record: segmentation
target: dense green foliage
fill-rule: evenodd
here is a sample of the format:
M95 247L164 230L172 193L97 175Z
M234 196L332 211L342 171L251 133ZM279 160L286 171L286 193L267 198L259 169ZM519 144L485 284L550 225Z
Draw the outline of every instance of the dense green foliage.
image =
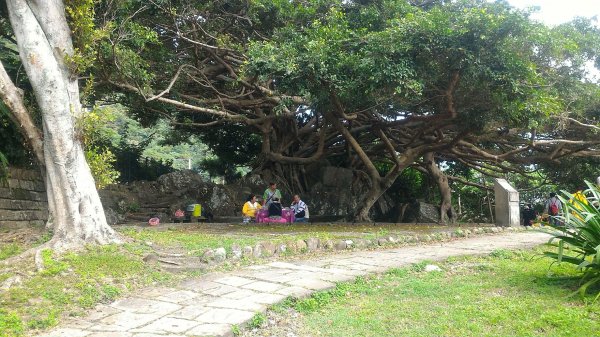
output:
M143 262L140 255L144 250L143 246L133 244L123 247L112 246L89 248L81 252L68 254L57 259L50 250L42 250L41 257L43 268L40 272L34 273L25 279L21 285L12 287L0 293L0 336L23 336L29 331L44 329L57 325L64 316L75 316L80 315L97 304L110 302L134 289L152 284L168 282L176 277L154 269ZM8 273L0 275L0 282L15 274ZM23 270L30 267L21 260ZM0 259L4 259L3 253L0 249ZM30 305L34 301L37 305Z
M110 105L95 108L85 114L80 122L83 133L83 140L87 150L86 155L92 156L88 160L97 181L113 181L128 182L138 180L155 180L158 176L176 169L191 169L208 176L211 172L215 176L219 176L220 171L214 172L205 168L205 162L214 155L196 136L183 133L175 133L169 125L163 121L145 127L126 113L127 109L118 105Z
M590 147L597 151L594 130L572 122L573 118L595 126L600 96L598 86L585 80L586 62L596 59L600 48L598 29L589 20L581 19L552 28L530 20L527 12L510 7L507 3L475 0L436 1L421 5L401 0L359 2L318 1L244 1L191 3L186 1L148 4L132 0L121 4L99 2L95 24L100 31L112 26L122 27L96 43L98 60L89 70L99 79L96 98L108 93L145 122L165 118L179 134L196 134L217 156L204 162L203 168L232 180L240 166L250 166L260 173L270 172L302 192L302 166L325 156L334 164L365 172L369 164L348 145L349 141L331 121L340 119L376 167L390 166L379 171L381 176L391 171L396 161L384 147L383 131L399 157L406 153L434 151L439 162L462 165L465 172L472 169L485 175L502 176L508 173L537 170L546 162L548 180L558 180L555 162L573 156L584 156ZM400 197L407 199L428 189L418 188ZM326 150L319 156L319 136L325 137ZM136 10L134 18L127 14ZM563 138L575 141L562 143Z
M589 189L582 192L586 198L582 201L573 194L563 191L560 197L563 205L563 214L557 217L558 222L547 224L554 229L550 232L554 237L549 246L558 247L558 251L545 252L545 255L554 259L558 262L564 262L575 265L582 274L582 284L579 290L583 296L589 287L600 284L600 186L587 182ZM596 298L600 297L599 293Z

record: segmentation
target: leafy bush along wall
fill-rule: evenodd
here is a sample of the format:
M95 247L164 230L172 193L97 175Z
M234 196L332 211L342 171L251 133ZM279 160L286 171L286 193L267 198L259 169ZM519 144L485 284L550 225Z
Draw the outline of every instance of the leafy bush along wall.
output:
M0 230L20 228L35 226L43 226L47 220L48 216L48 209L47 198L44 183L38 171L13 168L9 168L9 174L5 181L0 182Z

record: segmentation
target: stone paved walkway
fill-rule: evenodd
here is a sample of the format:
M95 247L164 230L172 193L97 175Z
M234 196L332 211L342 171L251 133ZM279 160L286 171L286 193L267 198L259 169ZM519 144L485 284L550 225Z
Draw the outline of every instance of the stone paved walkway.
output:
M548 241L547 234L533 232L512 232L503 234L480 236L448 242L434 243L424 246L410 246L384 250L347 252L315 259L286 262L277 261L262 265L256 265L226 273L213 273L185 281L175 288L154 288L139 292L133 297L125 298L108 305L97 306L87 317L68 321L60 327L41 336L52 337L58 336L71 337L151 337L218 336L232 336L232 325L242 325L259 312L264 312L268 306L279 302L289 296L304 297L314 292L333 288L336 282L349 281L358 276L383 272L391 268L400 267L424 260L442 260L452 256L479 254L485 254L497 249L508 249L529 248Z

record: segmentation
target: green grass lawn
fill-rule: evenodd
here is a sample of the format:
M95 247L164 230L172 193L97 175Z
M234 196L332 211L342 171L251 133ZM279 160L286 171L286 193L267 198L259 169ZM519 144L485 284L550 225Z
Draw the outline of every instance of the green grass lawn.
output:
M397 270L384 276L341 285L335 293L323 293L296 305L306 313L306 328L313 332L320 331L325 335L364 336L399 335L436 335L484 335L488 331L493 335L527 336L531 330L541 336L552 336L571 330L576 336L591 336L592 326L598 318L598 305L585 305L577 298L565 299L566 295L576 288L576 280L551 280L546 277L550 260L531 260L531 253L516 254L498 251L496 257L459 259L444 264L444 272L429 274L419 272L417 268ZM0 290L0 336L21 336L54 326L66 317L84 315L85 311L99 303L107 303L142 287L170 284L195 274L170 274L142 261L143 257L155 248L181 250L191 255L201 255L204 249L222 247L229 249L232 243L252 245L263 240L282 242L313 237L323 238L349 238L347 233L308 231L290 234L283 231L270 231L266 228L246 227L239 233L207 233L197 228L125 229L120 232L133 240L121 246L89 247L79 252L57 257L47 250L43 255L44 269L37 272L32 260L21 261L7 269L0 270L0 283L17 276L21 281L7 290ZM0 245L0 260L4 260L48 239L48 235L44 233L40 239L23 245L16 242ZM379 236L385 234L380 227L362 229L355 237ZM562 267L550 269L559 275L574 275L574 270ZM321 313L326 303L333 310L325 315ZM347 293L349 297L336 299L338 295ZM219 268L235 268L232 265Z
M59 259L53 258L50 249L42 252L44 269L36 273L29 263L24 262L12 271L0 273L0 282L15 276L21 278L21 283L8 289L0 291L0 336L21 336L31 330L42 329L54 326L64 317L69 316L75 317L84 314L86 309L92 308L99 303L107 303L132 290L145 286L156 284L164 284L175 279L173 275L157 270L150 266L146 266L132 245L120 246L111 245L102 247L91 247L81 252L67 254Z
M542 250L520 252L498 251L486 257L467 257L453 258L439 265L442 272L423 272L424 263L407 268L393 270L383 275L338 285L337 289L294 303L293 307L302 313L301 317L302 335L321 336L578 336L600 336L600 302L592 303L591 298L569 297L577 288L578 281L572 278L576 273L573 268L564 264L550 267L551 261L538 255Z

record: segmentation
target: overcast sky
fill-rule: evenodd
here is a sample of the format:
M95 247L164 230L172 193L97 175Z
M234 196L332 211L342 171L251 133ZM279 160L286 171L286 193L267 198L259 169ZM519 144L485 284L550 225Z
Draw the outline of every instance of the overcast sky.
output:
M510 4L518 8L525 8L533 6L539 6L540 10L532 16L535 19L541 21L547 24L554 25L568 21L577 16L588 17L597 16L600 20L600 0L507 0Z

